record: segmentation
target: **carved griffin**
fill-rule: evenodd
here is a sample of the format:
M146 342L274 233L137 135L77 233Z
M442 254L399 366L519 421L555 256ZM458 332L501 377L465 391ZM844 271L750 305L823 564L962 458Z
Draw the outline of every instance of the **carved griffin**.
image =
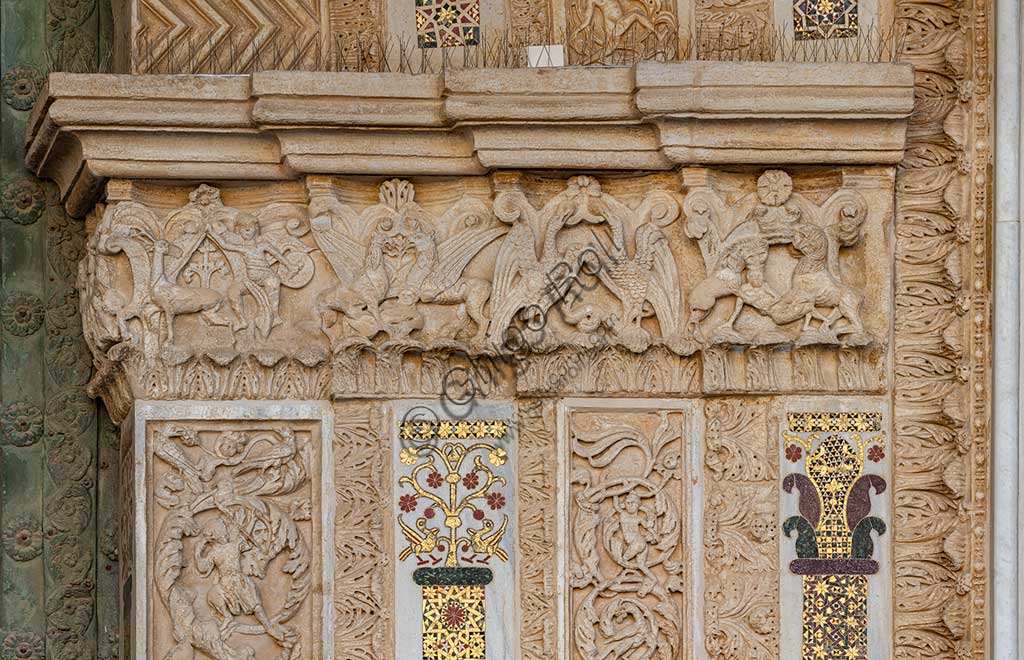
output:
M492 287L486 279L463 276L465 268L482 249L508 231L494 222L486 203L465 195L437 219L416 202L413 184L396 179L380 184L379 203L358 213L330 193L311 195L310 213L313 236L341 282L321 292L316 303L323 333L337 342L366 342L381 334L393 339L406 339L415 332L428 339L420 304L456 305L477 326L472 342L481 344L490 323L485 311Z

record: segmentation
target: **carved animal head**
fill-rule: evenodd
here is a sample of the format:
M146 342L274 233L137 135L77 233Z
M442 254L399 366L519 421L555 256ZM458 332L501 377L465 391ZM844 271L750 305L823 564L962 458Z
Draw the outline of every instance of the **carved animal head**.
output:
M180 256L182 253L181 249L175 245L163 239L157 239L153 241L153 250L155 254L162 255L169 254L172 256Z

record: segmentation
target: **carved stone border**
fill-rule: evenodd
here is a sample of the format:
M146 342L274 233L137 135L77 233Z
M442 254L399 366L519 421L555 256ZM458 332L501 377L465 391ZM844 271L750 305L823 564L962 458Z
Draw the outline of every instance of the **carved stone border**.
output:
M993 237L991 190L993 114L991 40L993 32L991 0L973 2L897 0L896 14L907 31L900 60L915 65L915 115L896 183L895 328L893 416L894 486L894 658L984 658L989 647L990 528L992 311L991 242Z
M227 401L221 402L175 401L171 402L137 401L134 408L132 429L134 453L134 479L133 488L135 543L133 584L134 658L148 658L147 651L149 623L148 598L149 590L147 496L151 484L147 483L147 423L154 421L200 420L205 421L270 421L301 420L320 422L321 444L320 450L321 548L311 550L320 552L322 610L320 615L321 657L325 660L333 660L334 632L333 626L334 532L335 507L333 450L334 428L334 410L328 402L306 401Z

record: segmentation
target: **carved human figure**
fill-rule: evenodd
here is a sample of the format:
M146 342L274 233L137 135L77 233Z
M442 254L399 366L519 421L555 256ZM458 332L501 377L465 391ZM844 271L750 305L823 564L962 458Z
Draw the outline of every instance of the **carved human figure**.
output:
M592 57L596 61L600 61L622 46L622 37L635 25L654 35L657 30L655 24L648 15L644 5L636 0L584 0L581 4L582 17L571 35L571 40L575 40L585 31L594 27L595 22L599 20L604 36L604 42L600 51Z
M648 543L658 543L656 514L641 505L641 498L631 490L621 503L618 497L613 498L616 519L606 532L613 554L620 563L634 562L648 580L638 591L639 597L644 597L656 580L647 563ZM615 538L615 527L616 523L622 538Z
M257 321L257 327L264 338L268 337L271 329L283 323L280 317L280 290L282 283L268 256L295 275L300 267L291 263L280 249L261 235L257 218L247 213L240 213L235 218L234 229L223 232L219 237L222 248L242 254L245 273L235 273L235 278L228 290L228 299L237 320L233 327L236 332L249 326L242 299L245 294L252 295L262 313L262 319Z
M863 296L843 280L839 266L839 250L857 244L867 212L865 201L857 191L840 189L819 205L794 191L791 177L781 170L767 170L758 178L756 192L728 206L720 195L709 188L691 190L685 205L687 235L699 240L707 275L690 293L687 333L701 343L767 344L794 341L793 333L781 327L802 318L804 322L795 341L797 345L820 344L864 345L870 342L859 313ZM769 251L772 245L787 245L797 261L787 289L781 294L766 282L766 274L770 261L779 259L778 253ZM778 330L760 329L752 336L737 331L735 325L745 306L755 309L779 326ZM733 297L733 310L725 321L715 321L712 328L703 327L720 299Z
M207 601L215 617L219 620L221 631L228 632L234 617L242 615L253 615L269 634L279 641L286 642L289 634L286 628L270 620L264 608L261 595L257 584L243 566L243 553L253 546L243 537L241 528L233 521L217 517L205 526L201 542L195 548L195 570L202 577L213 577L214 584L207 593ZM254 570L251 565L247 571Z

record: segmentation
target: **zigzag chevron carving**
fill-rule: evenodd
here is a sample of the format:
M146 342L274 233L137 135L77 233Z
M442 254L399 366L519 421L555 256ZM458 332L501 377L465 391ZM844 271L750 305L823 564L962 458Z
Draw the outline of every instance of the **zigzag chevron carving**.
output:
M236 0L230 3L213 0L130 0L132 45L130 68L134 73L175 73L184 71L202 73L242 73L262 68L291 69L310 69L344 56L345 44L355 42L357 38L383 29L381 0Z

